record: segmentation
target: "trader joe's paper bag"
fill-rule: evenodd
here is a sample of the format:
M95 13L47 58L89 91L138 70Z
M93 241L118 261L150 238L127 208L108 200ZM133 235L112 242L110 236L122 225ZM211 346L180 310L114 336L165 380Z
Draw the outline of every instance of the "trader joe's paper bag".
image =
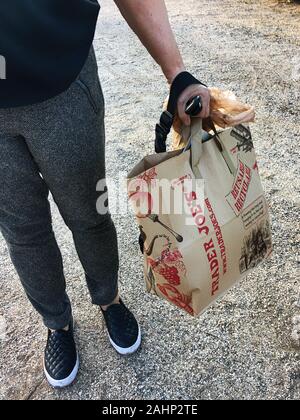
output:
M190 148L145 157L131 172L128 177L128 194L135 210L144 250L144 270L148 290L172 303L194 316L200 314L214 301L271 254L272 246L268 208L260 180L257 163L250 131L246 124L227 129L206 141L202 142L203 134L199 122L195 122L189 144ZM182 188L187 213L177 214L172 210L176 203L176 197L171 195L171 210L167 213L161 210L167 195L161 191L154 196L151 192L155 183L162 180L170 181L171 189ZM204 183L203 197L196 187L194 191L184 191L186 180L192 180L195 187ZM146 210L142 211L140 205L143 200L146 205ZM150 187L146 193L142 184Z

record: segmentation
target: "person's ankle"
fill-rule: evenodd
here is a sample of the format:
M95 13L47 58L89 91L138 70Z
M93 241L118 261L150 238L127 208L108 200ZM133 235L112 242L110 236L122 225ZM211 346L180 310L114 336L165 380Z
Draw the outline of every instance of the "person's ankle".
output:
M119 293L117 296L110 304L101 306L101 308L104 312L105 311L112 305L116 304L120 304L120 298Z
M60 330L67 331L65 332L69 331L70 327L68 324L66 327L58 329ZM58 330L56 329L57 330L50 329L51 332L54 332Z

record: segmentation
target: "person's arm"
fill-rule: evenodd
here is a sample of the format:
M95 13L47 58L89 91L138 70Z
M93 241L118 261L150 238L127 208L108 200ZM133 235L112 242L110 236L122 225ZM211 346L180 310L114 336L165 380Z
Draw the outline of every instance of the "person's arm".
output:
M162 70L170 84L179 73L185 70L185 66L169 22L168 15L164 0L114 0L128 24L137 35L157 63L161 66ZM192 85L183 92L178 102L178 113L180 118L184 124L190 125L190 117L185 114L185 105L192 96L201 95L203 107L200 117L205 118L209 115L209 101L210 97L208 89L200 85Z

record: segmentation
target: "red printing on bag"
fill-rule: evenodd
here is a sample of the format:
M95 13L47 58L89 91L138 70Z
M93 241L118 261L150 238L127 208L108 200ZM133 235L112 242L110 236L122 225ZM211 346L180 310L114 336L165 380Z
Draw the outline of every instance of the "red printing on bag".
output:
M154 167L149 170L145 172L137 178L144 180L149 186L153 180L157 178L157 175L156 168Z
M212 206L208 198L205 201L208 210L210 214L210 218L214 228L217 239L221 257L223 266L223 275L225 275L227 271L227 257L225 245L223 237L221 228L219 224L216 216L212 208Z
M212 281L211 295L213 296L217 293L219 289L220 273L220 266L215 244L212 237L210 237L210 233L210 229L207 222L203 208L199 205L194 205L197 199L197 194L193 191L185 194L185 198L187 201L188 206L191 210L191 214L198 229L199 234L203 236L204 235L211 238L202 245L206 254L209 265ZM206 206L209 206L208 211L212 211L212 207L208 199L205 200ZM226 265L223 265L223 271L226 270ZM183 183L183 191L185 191Z
M155 260L150 257L146 260L151 266L152 270L161 276L166 280L167 280L169 284L177 286L181 284L181 278L186 275L186 270L185 266L183 262L183 256L177 248L173 250L168 249L162 250L161 257Z
M139 177L131 182L130 189L133 190L128 193L129 199L133 202L136 209L136 216L139 218L144 218L148 217L151 213L153 208L153 197L148 191L144 191L144 183L147 182ZM143 212L137 211L139 209L145 210Z
M194 312L193 309L190 305L193 296L188 296L178 290L175 286L179 286L181 284L181 280L186 274L186 268L183 261L183 256L177 248L171 250L168 248L163 250L160 257L155 260L150 257L147 260L153 271L165 279L169 283L157 284L158 288L165 297L171 302L182 309L183 309L193 316Z
M234 200L234 206L239 214L242 210L246 200L249 187L251 180L251 169L245 164L243 162L239 161L238 169L237 174L232 190L230 194Z
M148 171L144 172L141 176L131 181L129 187L130 191L128 193L129 199L133 202L137 212L136 216L140 218L144 218L148 217L151 213L153 208L153 198L147 187L145 191L145 184L149 187L153 181L157 178L157 174L155 166ZM143 212L137 211L139 209L143 209Z
M159 284L157 285L162 294L170 301L180 308L183 309L191 315L194 315L194 311L190 304L193 298L182 293L175 287L169 284L165 284L161 285Z

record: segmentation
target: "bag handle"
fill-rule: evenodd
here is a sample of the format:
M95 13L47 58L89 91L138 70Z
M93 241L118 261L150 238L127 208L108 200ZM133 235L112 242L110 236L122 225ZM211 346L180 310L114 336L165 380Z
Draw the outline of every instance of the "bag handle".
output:
M192 121L190 135L187 145L183 151L190 149L191 153L191 157L190 162L192 170L196 178L201 178L199 168L199 164L203 149L202 122L201 118L194 118ZM230 155L226 149L223 145L215 126L213 121L210 116L206 121L206 124L214 134L213 139L227 166L230 173L234 175L236 171L235 166L232 159Z
M167 110L162 113L159 123L156 125L155 134L156 132L155 145L155 149L156 153L161 153L166 152L166 141L167 137L171 130L174 120L176 114L177 108L178 99L185 89L191 85L195 84L199 84L207 86L198 80L188 72L181 72L174 80L171 86L169 99L168 103ZM192 99L187 103L186 112L190 115L198 115L202 108L201 100L200 96ZM198 109L196 107L198 103Z
M190 136L187 144L184 151L190 149L190 165L196 179L200 179L201 177L199 169L199 164L202 154L203 147L202 130L202 119L198 118L192 119Z

